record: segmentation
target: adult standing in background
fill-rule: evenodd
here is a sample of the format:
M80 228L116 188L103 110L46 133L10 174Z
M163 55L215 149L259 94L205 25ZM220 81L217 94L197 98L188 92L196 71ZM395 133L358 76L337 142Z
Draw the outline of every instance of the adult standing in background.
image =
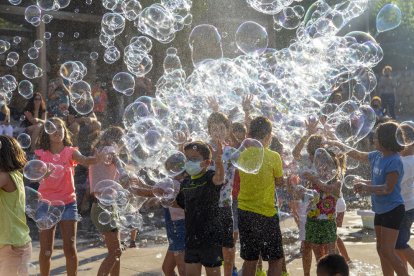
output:
M392 67L388 65L383 68L382 72L382 76L380 77L379 82L377 88L377 94L379 94L382 100L382 106L386 109L386 113L391 117L394 119L396 118L395 113L395 101L396 85L394 80L392 76Z

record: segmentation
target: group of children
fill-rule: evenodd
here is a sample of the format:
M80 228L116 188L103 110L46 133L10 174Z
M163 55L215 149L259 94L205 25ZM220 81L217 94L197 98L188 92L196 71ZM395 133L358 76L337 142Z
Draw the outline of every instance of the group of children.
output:
M289 192L299 204L296 215L303 239L302 247L304 274L310 276L310 264L313 251L318 262L318 275L349 275L346 261L350 261L342 242L338 237L336 229L340 222L337 206L342 197L341 182L346 170L346 156L331 149L332 146L343 147L338 141L327 141L323 136L315 134L317 121L308 121L308 134L300 140L293 152L299 170L309 167L318 148L325 148L337 165L336 176L327 183L322 182L317 175L306 171L300 175L284 177L282 156L269 148L273 138L272 122L264 117L257 117L245 124L231 123L225 115L219 112L213 112L206 123L211 140L207 143L200 141L191 141L181 146L186 158L185 171L173 177L182 184L173 206L165 208L166 225L169 247L163 265L165 275L174 275L176 266L180 275L200 275L204 266L207 275L221 275L221 267L224 263L224 276L237 275L235 264L235 241L240 240L240 256L244 261L242 269L243 275L250 276L256 275L259 260L268 261L267 275L283 275L286 271L275 187L286 186ZM118 157L114 154L109 164L106 159L108 148L120 143L123 132L120 127L111 127L106 130L95 147L95 154L89 157L83 156L71 143L70 134L63 121L57 118L50 118L57 130L49 135L44 129L40 136L36 157L42 161L63 166L63 173L57 178L44 178L38 188L43 198L50 201L59 200L64 202L65 208L60 225L68 275L76 275L78 263L76 245L76 231L78 215L74 181L74 167L78 164L89 166L90 193L94 201L91 211L91 218L97 229L103 234L108 251L108 255L101 264L98 275L119 275L121 253L119 232L116 227L101 223L98 218L103 206L99 204L98 195L94 185L103 179L117 180L121 183L137 184L132 192L140 196L153 197L152 188L126 174ZM374 139L376 151L367 153L351 150L347 155L363 162L370 162L372 170L372 178L369 182L355 184L355 191L372 194L378 250L384 275L392 275L394 270L399 275L409 275L402 259L414 264L414 252L407 244L413 219L414 196L412 191L414 162L412 158L413 150L412 145L404 150L402 162L399 152L404 149L396 142L395 133L399 125L394 122L387 122L378 126ZM0 275L26 275L31 251L30 238L24 211L25 200L22 170L26 162L24 153L14 139L7 136L0 136L0 208L5 211L0 214L0 220L3 230L0 234ZM238 148L246 137L258 140L264 147L263 163L257 174L250 174L237 169L223 157L231 147ZM50 229L40 231L40 247L39 261L41 275L49 275L55 230L54 226ZM300 186L314 189L318 195L316 200L307 202ZM301 155L302 148L306 145L307 157ZM343 257L333 255L339 250Z

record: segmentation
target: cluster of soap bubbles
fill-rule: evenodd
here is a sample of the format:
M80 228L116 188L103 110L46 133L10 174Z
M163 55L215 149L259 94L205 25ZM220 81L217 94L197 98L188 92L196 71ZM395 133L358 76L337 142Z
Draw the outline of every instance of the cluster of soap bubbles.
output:
M153 58L149 53L152 47L152 41L148 37L142 36L137 36L139 37L134 37L130 39L130 44L125 47L124 52L124 62L128 69L128 71L135 75L135 76L140 77L144 76L152 69L153 63Z
M47 163L40 160L31 160L26 163L23 169L23 174L25 178L32 182L38 182L44 179L49 177L57 179L61 177L64 172L64 168L62 165L51 163ZM18 138L19 143L21 144L22 148L28 148L30 145L30 137L26 134L21 134ZM59 161L60 156L56 155L53 157L54 161ZM27 141L23 139L28 139ZM23 135L23 137L20 136Z
M92 189L94 194L97 199L102 210L98 215L98 222L104 225L110 225L114 228L118 228L122 232L128 233L133 229L140 229L143 223L141 213L140 215L139 210L146 200L146 198L140 197L133 194L134 188L133 184L124 188L122 185L115 181L107 179L97 182Z
M57 224L61 220L65 207L64 202L57 200L51 201L44 199L40 193L35 190L31 188L26 186L25 188L26 208L26 212L27 216L34 220L37 226L41 230L46 230L51 228Z

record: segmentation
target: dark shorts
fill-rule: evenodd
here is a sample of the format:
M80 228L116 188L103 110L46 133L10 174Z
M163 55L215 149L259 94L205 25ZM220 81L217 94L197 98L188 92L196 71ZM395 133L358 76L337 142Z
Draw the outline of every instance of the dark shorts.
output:
M113 207L111 206L104 206L98 203L99 202L95 202L92 204L90 217L92 222L96 228L100 233L109 232L116 232L119 230L115 227L111 226L110 220L105 219L105 223L100 219L101 213L108 213L108 214L112 221L112 218L117 216L117 212L115 212Z
M403 204L395 208L390 211L383 214L375 214L374 221L374 225L392 229L399 230L405 214L405 208Z
M396 244L396 249L405 249L410 247L408 243L410 239L411 232L411 228L414 221L414 208L410 210L406 211L402 222L399 229L399 233Z
M306 236L305 240L310 243L315 244L321 245L336 242L337 238L336 224L335 220L326 220L310 219L308 218L306 222L305 229L305 236Z
M239 230L241 250L240 254L241 258L247 261L251 261L258 260L260 255L264 261L276 260L284 257L281 232L279 224L279 218L277 214L272 217L268 217L255 213L238 209L239 221Z
M238 226L238 200L233 198L232 206L233 222L233 232L237 232L239 231Z
M221 231L222 242L222 246L228 248L232 248L234 247L233 234L233 222L232 211L231 207L220 207L219 209L220 223L222 227L220 231Z
M182 220L172 221L167 222L166 224L166 228L167 236L169 244L168 251L177 252L186 250L185 249L185 221L183 218Z
M185 263L199 263L206 267L221 267L223 259L222 254L222 245L215 245L213 244L211 245L200 246L199 248L185 248Z

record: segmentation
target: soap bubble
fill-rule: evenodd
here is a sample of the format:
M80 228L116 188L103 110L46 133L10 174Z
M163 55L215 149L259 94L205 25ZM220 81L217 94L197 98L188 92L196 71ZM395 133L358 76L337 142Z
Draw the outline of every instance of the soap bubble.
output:
M61 77L69 81L70 82L76 82L81 80L84 76L82 73L82 68L80 68L80 64L74 61L68 61L63 63L60 67L59 72Z
M305 13L305 11L303 7L299 5L292 7L287 7L277 14L273 16L275 22L282 27L286 29L295 29L299 26L302 21L301 20Z
M71 93L70 96L71 105L79 114L84 115L88 114L93 111L94 103L93 97L91 93L91 88L89 84L87 82L83 81L79 81L72 84L69 89Z
M120 201L120 198L127 196L125 193L126 191L120 184L114 181L109 179L105 179L100 181L94 185L91 189L93 192L95 196L99 201L99 203L105 206L111 206L115 204L119 201ZM122 198L121 201L123 200Z
M64 32L58 32L58 36L59 38L63 38L64 36Z
M337 175L337 165L334 159L331 155L327 150L322 148L319 148L315 151L313 163L317 174L318 174L319 179L322 183L326 183L334 179Z
M177 152L172 154L168 157L164 163L164 167L166 172L168 176L173 177L178 175L184 172L185 170L185 165L186 159L185 155L181 152Z
M19 36L14 36L13 39L13 43L15 44L19 44L21 41L21 37Z
M118 49L114 46L113 46L106 48L104 55L104 61L109 64L111 64L118 60L120 57L120 53Z
M48 171L48 169L47 164L40 160L30 160L30 161L26 163L25 167L23 169L23 175L28 179L35 182L36 181L40 181L45 176Z
M164 207L167 207L173 203L180 190L180 183L177 181L170 178L165 178L153 185L152 191L155 197L156 197L160 200Z
M142 9L142 7L139 1L135 0L127 0L122 3L122 8L123 14L126 19L130 21L136 20L138 17Z
M113 77L112 82L113 87L116 91L121 93L127 96L131 96L134 92L135 86L135 81L134 77L130 74L126 72L119 72Z
M18 89L18 93L26 99L29 99L33 97L33 85L30 81L26 80L23 80L19 82Z
M18 63L19 59L19 54L16 52L9 52L6 59L6 65L10 67L12 67L16 65Z
M57 130L57 129L54 123L50 120L46 120L44 124L44 129L46 133L50 135L51 134L55 133Z
M401 24L402 18L402 13L398 6L394 4L387 4L381 9L377 15L376 20L376 25L378 33L379 33L395 29L396 28Z
M188 125L184 122L178 122L174 124L172 130L172 138L173 142L177 144L181 144L185 143L190 135L189 129Z
M10 44L9 42L4 40L0 40L0 54L2 54L9 50L10 48Z
M78 38L79 37L79 33L77 32L74 33L74 38Z
M165 58L164 59L163 64L164 72L166 73L170 73L176 70L181 70L182 68L181 62L179 57L177 55L177 49L173 47L171 47L167 49L166 54L167 54Z
M151 128L145 132L144 137L145 144L147 148L156 151L160 150L163 146L165 142L165 138L164 131L158 128Z
M46 24L50 23L52 21L53 17L53 16L48 14L44 14L42 17L42 22Z
M98 219L99 223L103 225L105 225L109 224L112 218L112 216L111 212L110 212L106 210L105 210L100 213L99 212Z
M28 134L24 133L22 133L17 136L17 140L22 148L25 149L29 148L31 144L31 138Z
M262 144L258 140L247 138L241 144L241 146L230 155L230 160L233 165L239 170L249 174L257 174L260 170L263 163L264 153L264 149Z
M47 40L51 38L51 33L49 32L45 32L44 34L44 38Z
M41 49L43 46L43 41L39 39L37 40L35 40L33 44L36 49Z
M107 13L103 15L101 23L101 30L105 35L113 37L118 35L122 33L125 27L125 18L121 15L117 13Z
M410 121L405 121L401 123L400 124L397 129L396 132L395 136L398 144L402 146L410 146L414 144L414 122Z
M293 0L276 1L262 0L247 0L247 3L254 9L262 13L269 14L276 14L280 12L283 8L290 5L293 1Z
M17 5L21 4L22 0L9 0L9 3L13 5Z
M25 17L26 21L34 26L38 26L40 25L41 17L41 11L39 7L35 5L30 5L32 6L28 6L25 10Z
M262 26L255 22L251 21L248 21L241 24L237 29L235 38L237 47L241 51L245 54L256 54L260 55L265 51L268 45L268 35L266 29Z
M345 187L349 189L353 189L354 185L357 183L359 183L365 181L361 176L355 175L349 175L345 176L342 182Z
M195 67L204 62L211 60L219 59L223 57L223 51L222 46L221 37L216 27L206 24L195 26L190 34L189 39L189 48L190 46L192 60Z
M24 76L30 79L33 79L41 77L43 74L43 70L39 67L32 63L25 63L22 68L22 72Z
M28 57L33 60L33 59L37 59L39 56L39 52L37 48L33 47L32 47L28 49Z
M93 60L97 60L99 56L100 55L96 52L91 52L90 54L90 58Z

